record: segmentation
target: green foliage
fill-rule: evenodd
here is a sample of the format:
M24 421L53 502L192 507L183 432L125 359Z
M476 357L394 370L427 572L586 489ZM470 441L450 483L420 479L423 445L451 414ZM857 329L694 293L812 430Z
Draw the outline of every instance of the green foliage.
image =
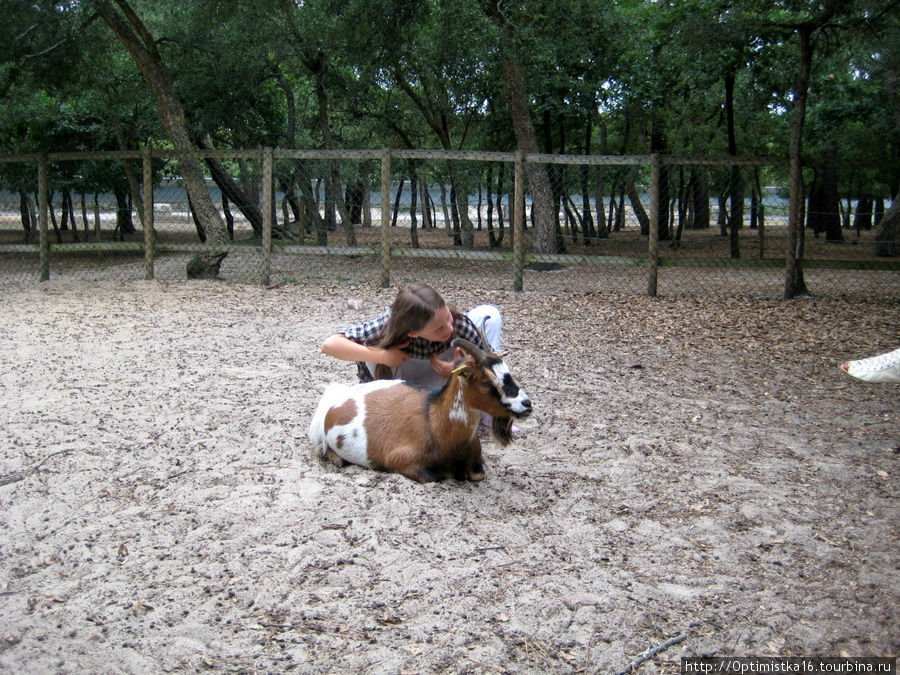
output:
M487 0L208 0L204 1L132 0L131 6L146 24L163 58L196 140L209 136L220 146L370 147L397 146L513 150L500 53L500 26L489 16ZM582 153L585 134L594 129L591 151L598 152L601 125L613 152L648 152L652 135L664 138L668 152L720 155L728 150L724 110L726 78L734 78L735 137L739 155L785 155L797 66L796 27L815 19L819 3L801 0L762 4L756 0L622 0L614 4L597 0L494 0L525 76L536 126L553 148ZM102 21L93 19L92 0L7 2L0 37L0 153L165 145L154 102L135 64ZM838 157L879 158L898 152L888 72L897 73L897 21L889 0L861 0L816 32L805 147L809 154L837 153Z

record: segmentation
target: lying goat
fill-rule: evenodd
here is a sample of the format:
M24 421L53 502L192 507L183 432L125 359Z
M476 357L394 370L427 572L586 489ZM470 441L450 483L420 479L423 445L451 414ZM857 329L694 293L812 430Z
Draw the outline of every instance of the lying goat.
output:
M322 456L384 471L396 472L418 482L433 482L451 476L459 480L483 481L484 471L478 425L483 413L494 416L492 431L502 446L510 442L512 418L524 418L532 412L531 401L515 382L505 362L495 353L486 354L471 342L458 338L451 343L466 353L443 388L433 389L412 386L401 380L382 380L356 385L331 384L326 389L310 424L309 439L321 452Z

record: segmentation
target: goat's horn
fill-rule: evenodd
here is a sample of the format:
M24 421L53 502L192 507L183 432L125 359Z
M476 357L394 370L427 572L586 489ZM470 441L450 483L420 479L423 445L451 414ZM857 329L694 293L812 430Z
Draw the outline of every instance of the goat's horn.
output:
M459 347L474 357L478 363L483 361L485 357L484 353L481 349L471 342L462 338L455 338L451 344L454 347Z

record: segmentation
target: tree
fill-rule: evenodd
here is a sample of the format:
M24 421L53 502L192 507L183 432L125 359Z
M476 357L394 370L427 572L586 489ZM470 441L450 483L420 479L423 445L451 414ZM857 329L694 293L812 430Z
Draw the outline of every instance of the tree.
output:
M790 194L788 210L788 228L784 298L789 299L808 292L799 262L802 255L801 243L802 224L800 216L800 201L803 195L802 154L803 129L806 117L809 83L815 45L815 39L850 0L830 0L819 13L805 12L799 21L790 21L781 25L796 35L798 45L797 68L793 90L794 106L790 134Z
M878 225L876 235L876 255L885 257L900 255L900 200L895 198L891 206L885 213Z
M228 241L228 234L225 223L209 196L199 159L194 154L198 149L191 139L183 109L176 95L167 69L157 48L153 37L126 0L95 0L97 12L112 30L138 66L156 102L160 122L176 152L183 153L179 155L179 165L190 202L208 242L212 244L226 245ZM204 256L198 255L188 265L190 276L206 276L209 267L204 265Z
M480 118L489 96L485 55L491 52L494 45L491 27L482 13L465 1L416 3L397 12L389 12L388 29L376 38L380 77L391 90L401 92L418 112L426 128L442 149L452 150L464 147L473 120ZM450 180L450 194L449 213L453 226L454 243L470 249L474 243L474 230L468 214L469 191L465 175L456 162L449 162L447 169ZM397 4L389 1L384 4L393 7Z
M10 4L0 31L1 142L11 151L55 150L133 148L143 143L171 145L184 154L187 168L197 148L320 147L329 149L390 146L566 152L788 155L789 124L804 104L803 145L794 155L883 158L886 150L898 157L896 110L896 15L889 0L787 0L773 5L751 0L694 0L678 3L637 0L500 1L407 0L217 0L199 3L139 0L50 0ZM586 238L593 236L588 195L601 205L605 182L637 203L639 173L624 169L582 171L578 176L528 163L528 184L534 206L536 252L560 250L559 206ZM326 186L326 217L352 224L359 197L342 207L343 185L364 184L366 167L290 160L276 165L275 179L297 221L319 221L317 178ZM730 199L730 223L722 221L735 244L744 199L737 172L715 171L699 169L680 178L679 203L694 199L681 220L707 223L708 192ZM261 232L258 173L252 162L198 161L189 182L199 190L198 176L207 171ZM848 201L868 195L878 201L897 191L898 176L872 170L841 171L827 176L819 170L832 209L835 189ZM472 232L466 217L467 193L487 176L458 163L449 177L455 238L470 246ZM828 11L833 18L810 30L806 99L796 96L798 33ZM403 168L421 187L424 162ZM139 200L138 177L132 167L128 181L134 203ZM660 215L664 238L671 205L663 198ZM23 175L4 180L14 190L34 178ZM794 256L802 255L802 227L793 245ZM762 180L786 180L775 167ZM215 242L217 225L201 227ZM204 199L190 198L200 216ZM83 19L93 12L104 20L92 23ZM580 203L573 195L576 180L583 195Z
M523 153L537 153L539 148L531 116L530 106L521 64L521 53L517 45L514 27L500 8L500 4L485 0L483 7L487 15L494 21L500 32L500 48L506 96L518 150ZM545 166L530 161L525 168L533 200L535 228L534 249L536 253L553 254L558 252L555 225L553 191Z

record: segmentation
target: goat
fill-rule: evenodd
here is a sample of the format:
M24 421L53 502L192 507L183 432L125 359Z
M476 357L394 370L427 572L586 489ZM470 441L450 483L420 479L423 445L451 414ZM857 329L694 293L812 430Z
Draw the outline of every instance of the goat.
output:
M460 480L482 481L485 476L478 427L483 412L493 416L492 432L502 446L510 443L512 419L527 417L532 411L531 399L515 382L506 364L498 354L484 352L471 342L457 337L451 344L464 352L447 383L441 388L416 387L401 380L383 380L353 385L333 383L327 386L310 423L309 439L324 457L343 465L350 463L378 470L398 473L418 482L434 482L450 476Z

